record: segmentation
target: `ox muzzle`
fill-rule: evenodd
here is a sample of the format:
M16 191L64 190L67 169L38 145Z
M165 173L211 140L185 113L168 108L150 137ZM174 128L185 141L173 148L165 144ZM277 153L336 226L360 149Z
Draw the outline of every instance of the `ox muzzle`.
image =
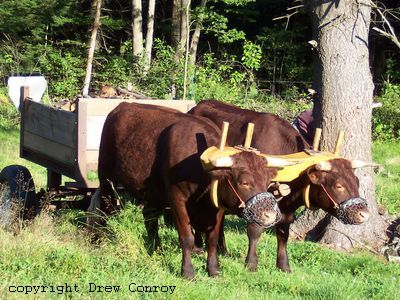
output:
M243 216L247 222L251 223L255 223L262 227L267 228L273 226L280 221L281 217L281 213L278 207L276 199L271 193L267 192L262 192L252 197L246 202L245 207L243 211Z
M351 198L339 204L339 207L336 212L335 217L341 221L342 223L347 224L353 225L360 224L366 222L369 218L369 214L367 201L360 197L355 198Z

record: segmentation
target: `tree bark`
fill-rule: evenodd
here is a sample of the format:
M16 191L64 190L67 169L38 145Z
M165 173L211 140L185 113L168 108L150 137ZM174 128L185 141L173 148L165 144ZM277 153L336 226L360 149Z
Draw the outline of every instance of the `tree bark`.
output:
M143 54L143 42L142 21L142 4L141 0L132 0L132 26L133 55L135 56L139 56Z
M185 51L189 34L189 25L187 21L188 16L190 20L189 14L191 1L189 0L174 0L172 27L173 31L172 36L172 44L175 50L175 60L178 61L181 59Z
M371 122L373 95L373 85L369 62L368 38L370 22L371 8L367 4L368 0L317 1L308 0L313 21L314 39L317 43L315 56L314 81L317 97L314 107L314 116L322 126L321 150L333 151L336 139L340 130L345 130L345 140L340 154L344 157L350 159L361 159L365 161L371 161ZM379 247L384 241L384 232L386 224L378 212L375 196L375 187L373 170L369 168L355 170L360 182L360 196L367 199L371 215L370 220L361 225L345 225L334 218L325 217L324 213L319 213L315 216L309 211L304 214L293 229L302 235L307 231L310 238L340 248L348 249L365 244ZM304 230L301 224L309 222L314 227L313 231Z
M95 49L96 49L97 36L98 30L100 26L100 18L101 14L102 0L97 0L96 8L96 12L92 28L92 31L90 40L89 44L88 57L86 69L84 84L83 88L82 93L84 97L87 97L88 95L90 84L92 73L92 67Z
M189 60L189 65L194 65L196 62L197 48L199 41L202 27L203 15L204 14L200 14L199 18L198 18L194 32L192 36L191 45L190 43ZM200 5L200 9L202 10L206 7L207 1L208 0L202 0Z
M156 0L149 0L148 14L147 27L146 38L145 45L145 49L147 61L147 65L150 66L152 55L153 36L154 30L154 17Z
M173 0L172 15L172 22L171 27L172 25L171 36L171 44L174 49L177 49L180 39L180 27L181 21L180 23L181 16L180 14L182 9L181 0Z

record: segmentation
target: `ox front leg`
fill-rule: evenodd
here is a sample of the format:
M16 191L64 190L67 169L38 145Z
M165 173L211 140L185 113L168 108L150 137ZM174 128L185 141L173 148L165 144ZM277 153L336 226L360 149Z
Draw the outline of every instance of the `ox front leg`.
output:
M219 239L219 235L220 229L224 214L224 210L218 210L216 217L216 222L215 226L211 230L207 232L207 241L208 249L207 247L208 252L207 261L207 271L209 275L209 276L214 277L218 275L219 275L219 268L217 252L218 243Z
M150 254L154 252L160 245L160 239L158 233L158 223L159 211L157 208L150 206L146 202L142 211L144 219L146 229L148 237L147 238L147 245L148 251Z
M228 251L227 250L226 242L224 233L224 229L225 213L222 218L222 221L220 227L219 233L218 248L218 253L222 255L227 255Z
M171 186L171 191L172 199L171 199L173 211L174 212L176 227L178 231L179 238L179 242L182 249L182 256L181 275L186 278L190 279L194 278L194 270L191 259L191 254L193 250L194 246L194 236L191 228L191 224L189 216L187 211L186 204L186 198L179 188L175 186Z
M284 222L286 223L280 223L276 225L277 247L277 256L276 267L285 272L291 272L291 271L288 260L287 251L287 244L289 233L289 229L290 223L288 222Z
M252 271L256 271L258 266L258 257L256 251L258 242L264 230L263 227L260 226L255 223L248 223L247 228L247 233L249 242L248 247L248 251L246 261L246 266L248 270Z
M177 221L176 221L179 238L179 242L182 249L182 256L181 275L185 278L190 279L194 278L194 270L191 259L191 254L194 247L194 236L192 232L188 216L184 213L180 212L176 212Z

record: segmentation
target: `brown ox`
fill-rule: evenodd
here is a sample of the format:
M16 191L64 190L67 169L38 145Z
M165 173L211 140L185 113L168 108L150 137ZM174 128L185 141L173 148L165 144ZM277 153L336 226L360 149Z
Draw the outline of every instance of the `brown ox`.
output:
M278 203L282 216L281 220L276 226L276 232L278 244L276 265L281 270L290 272L290 268L287 255L287 243L289 232L289 226L294 220L293 213L305 203L303 197L305 189L309 185L309 206L322 209L347 224L359 224L365 222L369 217L366 201L359 196L359 182L352 169L354 167L350 161L338 158L309 167L302 175L289 183L291 194L285 197ZM252 146L264 153L281 155L299 152L310 147L295 129L286 121L273 114L257 112L240 108L236 106L213 100L201 102L189 112L190 114L207 117L219 126L222 120L230 122L232 128L232 132L228 139L228 143L239 144L243 143L247 124L249 122L255 123ZM246 261L249 270L256 270L258 263L256 252L256 245L263 230L256 224L248 224L249 248ZM222 225L221 230L220 247L225 250Z
M238 214L242 212L240 198L245 200L252 199L254 195L266 192L272 176L276 174L276 168L267 168L266 159L252 152L240 152L234 155L218 157L212 163L214 168L207 172L203 168L199 156L207 149L220 141L220 129L208 119L185 114L173 110L150 105L122 103L109 114L104 125L100 145L98 171L100 183L100 196L93 197L93 201L101 199L100 206L92 205L107 213L111 212L116 202L113 187L118 182L135 197L144 201L143 215L150 242L154 247L158 242L158 217L166 206L172 207L183 255L181 272L184 277L191 278L195 275L191 260L191 252L194 245L194 238L191 228L206 233L208 248L207 270L210 276L218 274L217 246L220 226L224 211L212 205L208 191L211 180L219 179L218 192L221 204ZM275 222L279 211L275 201L275 208L265 214L266 222ZM227 185L227 181L231 181L232 187Z

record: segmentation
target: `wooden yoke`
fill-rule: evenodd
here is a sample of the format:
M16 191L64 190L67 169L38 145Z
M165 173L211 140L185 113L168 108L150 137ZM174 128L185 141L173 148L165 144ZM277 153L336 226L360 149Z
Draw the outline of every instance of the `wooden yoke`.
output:
M248 123L248 124L244 146L246 148L250 148L253 134L254 130L254 123Z
M218 180L214 179L211 183L210 190L210 196L213 204L216 208L225 210L225 208L220 202L219 204L218 195ZM226 143L227 136L229 128L229 123L224 121L222 126L221 139L220 141L219 150L224 150Z
M321 135L322 130L320 129L322 128L316 128L313 142L313 149L314 151L318 151Z
M344 131L340 131L336 142L334 153L335 155L339 155L341 148L342 145L344 140Z
M220 143L219 148L221 150L223 150L225 148L227 136L229 127L229 123L224 121L223 124L222 130Z

